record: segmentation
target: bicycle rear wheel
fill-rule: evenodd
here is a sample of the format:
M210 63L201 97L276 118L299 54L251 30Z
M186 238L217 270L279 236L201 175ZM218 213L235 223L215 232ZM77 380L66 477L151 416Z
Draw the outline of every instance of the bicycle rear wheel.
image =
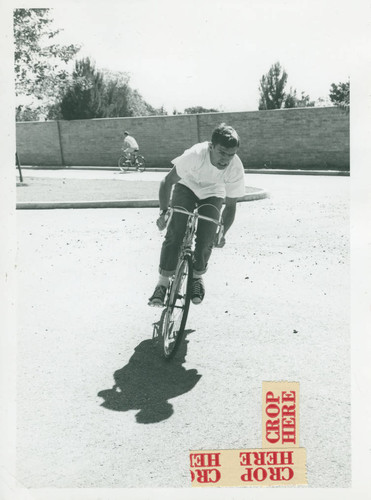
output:
M191 284L193 267L191 255L185 255L183 259L178 267L173 280L169 294L169 297L163 321L162 332L162 346L163 354L166 359L171 359L175 354L178 349L183 337L184 332L189 309L191 293Z
M137 155L136 160L137 169L139 172L143 172L145 169L145 160L143 156L141 155Z
M127 171L129 168L130 162L125 155L121 155L118 160L118 167L123 171Z

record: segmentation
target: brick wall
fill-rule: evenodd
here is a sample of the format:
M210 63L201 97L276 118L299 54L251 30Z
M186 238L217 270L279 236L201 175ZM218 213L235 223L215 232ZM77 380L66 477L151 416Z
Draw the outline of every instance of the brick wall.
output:
M276 168L349 170L349 116L336 107L328 108L307 108L246 112L128 118L119 118L50 122L25 122L17 123L17 151L23 164L93 166L115 166L120 152L124 130L128 130L138 141L141 152L146 158L148 167L168 167L171 160L193 144L199 141L208 140L214 127L223 121L235 127L241 138L240 156L246 168Z
M63 162L61 152L58 128L58 122L20 122L16 124L16 145L17 151L21 164L28 165L61 165Z

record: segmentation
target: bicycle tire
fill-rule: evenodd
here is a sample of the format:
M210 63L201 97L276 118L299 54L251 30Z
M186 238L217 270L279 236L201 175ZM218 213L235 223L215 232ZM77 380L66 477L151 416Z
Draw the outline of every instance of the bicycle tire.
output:
M130 163L125 155L121 155L118 160L118 166L120 169L121 170L126 171L129 169L129 165Z
M172 358L176 353L182 341L189 310L191 294L191 287L193 271L193 264L191 255L186 254L177 268L169 293L169 297L163 320L161 340L163 356L168 360Z
M143 172L144 171L146 167L145 166L145 158L141 155L137 155L136 160L137 169L139 172Z

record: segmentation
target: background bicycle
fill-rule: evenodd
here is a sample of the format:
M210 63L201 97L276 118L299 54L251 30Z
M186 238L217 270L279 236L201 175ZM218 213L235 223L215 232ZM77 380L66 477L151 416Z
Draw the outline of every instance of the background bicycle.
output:
M118 166L121 172L129 171L130 169L142 172L145 170L145 158L141 155L136 155L131 156L131 154L126 154L123 150L118 160Z
M185 234L183 239L176 269L174 275L171 279L168 288L165 300L165 308L162 314L160 322L161 349L165 358L170 359L174 356L182 340L187 320L191 297L191 287L193 276L194 242L196 232L199 218L217 225L217 241L219 242L223 236L222 225L220 221L220 214L218 210L218 220L199 214L199 209L206 204L196 207L192 213L182 207L174 207L170 209L169 222L174 212L180 213L188 216Z

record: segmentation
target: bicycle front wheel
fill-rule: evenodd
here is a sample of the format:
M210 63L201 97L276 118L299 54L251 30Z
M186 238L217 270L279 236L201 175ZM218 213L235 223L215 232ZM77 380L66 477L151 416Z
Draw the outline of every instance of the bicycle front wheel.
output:
M145 160L143 156L139 155L136 157L136 161L137 169L139 172L143 172L145 169Z
M177 268L169 293L169 297L163 321L162 334L162 342L163 354L166 359L171 359L177 351L182 340L184 332L189 309L191 293L191 284L193 267L191 255L185 255Z
M129 165L130 163L127 158L126 156L122 155L119 158L118 163L118 167L119 167L121 171L126 171L129 169Z

